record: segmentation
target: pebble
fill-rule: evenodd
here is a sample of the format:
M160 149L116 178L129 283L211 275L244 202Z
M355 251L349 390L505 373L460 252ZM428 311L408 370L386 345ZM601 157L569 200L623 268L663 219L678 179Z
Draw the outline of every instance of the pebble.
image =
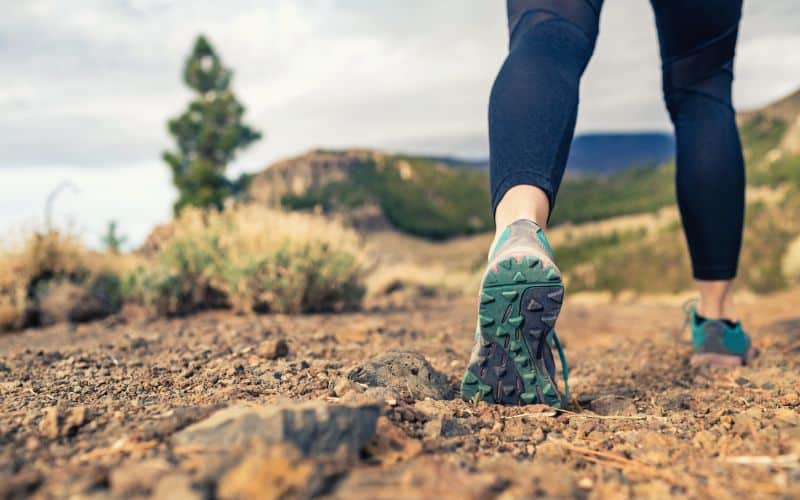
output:
M286 357L289 353L289 344L283 339L270 339L261 342L256 350L257 355L268 360L272 360Z

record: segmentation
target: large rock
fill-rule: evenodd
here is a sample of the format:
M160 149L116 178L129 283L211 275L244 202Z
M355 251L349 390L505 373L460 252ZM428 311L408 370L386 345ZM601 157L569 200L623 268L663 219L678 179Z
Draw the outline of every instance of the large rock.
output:
M173 436L173 444L178 445L196 445L212 448L224 447L229 448L250 444L253 440L267 445L280 444L292 444L305 456L332 454L343 448L347 455L354 456L374 434L381 407L377 404L345 405L330 405L320 401L263 407L235 406L218 411L206 419L188 427Z
M386 157L382 154L374 151L352 149L354 150L338 151L312 150L302 155L277 162L253 177L248 187L248 195L253 201L273 207L280 207L282 198L287 195L300 195L329 183L344 180L352 169L379 163Z
M371 361L364 362L352 369L346 377L350 380L371 387L387 387L400 393L409 395L414 399L430 398L435 399L452 399L455 393L444 375L434 369L424 356L417 352L411 351L391 351Z
M128 498L135 495L149 495L157 485L160 479L172 471L173 467L162 458L154 458L143 461L136 461L132 460L124 463L115 468L110 472L109 479L110 488L112 493L121 498Z

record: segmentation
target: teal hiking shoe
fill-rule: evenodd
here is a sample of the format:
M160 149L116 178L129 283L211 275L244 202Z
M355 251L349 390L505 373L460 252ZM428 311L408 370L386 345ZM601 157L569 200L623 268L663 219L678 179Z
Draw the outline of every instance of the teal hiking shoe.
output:
M692 299L683 305L686 316L686 322L691 328L693 354L690 360L692 366L710 365L715 366L738 366L745 365L757 355L757 351L752 347L750 337L743 329L740 321L735 322L724 320L703 318L697 312L697 299Z
M540 403L562 409L569 401L568 380L568 366L554 327L563 302L564 288L560 272L553 260L553 253L540 227L530 220L520 219L508 226L498 239L489 257L489 263L481 283L475 343L461 386L461 395L464 400L511 405ZM564 395L557 386L553 347L560 356L564 381Z

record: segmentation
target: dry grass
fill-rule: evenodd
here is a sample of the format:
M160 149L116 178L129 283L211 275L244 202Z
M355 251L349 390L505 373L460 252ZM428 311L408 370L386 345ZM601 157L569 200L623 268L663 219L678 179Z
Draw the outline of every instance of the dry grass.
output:
M239 311L299 312L348 309L358 305L364 292L362 284L364 260L358 236L341 224L323 217L297 213L288 213L251 206L240 206L220 213L188 209L164 231L153 252L123 254L95 252L83 246L77 236L55 230L34 232L0 248L0 331L61 321L87 321L116 311L124 300L152 306L161 314L181 314L204 308L231 307Z
M52 230L45 232L36 232L19 242L6 243L0 252L0 330L8 330L24 326L28 312L32 308L31 299L37 282L49 276L62 275L75 275L85 273L85 249L71 236Z

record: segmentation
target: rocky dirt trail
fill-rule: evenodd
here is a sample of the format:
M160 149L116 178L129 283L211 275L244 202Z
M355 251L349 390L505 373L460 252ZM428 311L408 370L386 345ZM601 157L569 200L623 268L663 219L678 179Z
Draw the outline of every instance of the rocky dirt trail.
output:
M524 498L541 495L553 497L800 497L800 291L755 299L741 308L763 354L750 366L727 371L690 368L688 337L676 335L682 317L678 306L644 302L625 304L566 304L559 327L572 367L573 400L568 411L558 412L542 406L506 407L477 406L457 399L458 382L471 347L475 304L469 299L434 298L390 310L333 315L291 316L239 316L215 311L187 318L151 321L130 311L105 321L73 327L59 326L0 337L0 498L34 497L127 498L300 498L314 496L337 498Z

